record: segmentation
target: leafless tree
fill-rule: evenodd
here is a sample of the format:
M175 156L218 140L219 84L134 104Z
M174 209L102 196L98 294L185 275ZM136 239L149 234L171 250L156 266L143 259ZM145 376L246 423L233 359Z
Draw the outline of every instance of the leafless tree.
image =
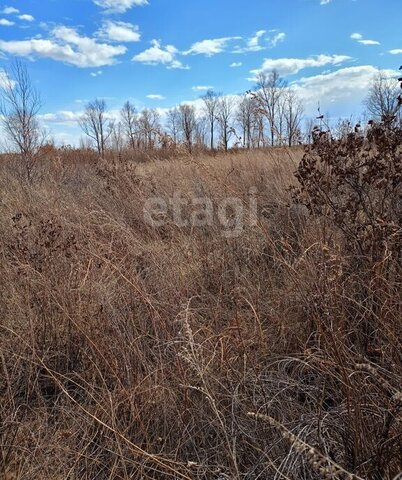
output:
M206 116L202 116L197 118L196 119L196 123L194 139L195 143L198 147L202 149L207 147L208 149L208 138L209 122L207 117Z
M266 131L266 117L259 107L258 107L253 110L253 119L252 124L253 128L252 135L252 144L253 148L258 148L265 147L267 143L266 140L265 129Z
M169 110L167 114L166 123L166 128L174 143L177 144L178 140L178 137L180 129L180 112L177 106Z
M369 114L375 119L380 120L390 120L395 118L398 111L398 98L399 87L398 83L395 79L390 77L384 71L379 71L377 75L374 78L369 89L368 94L364 102Z
M195 108L190 105L184 104L179 106L180 122L180 128L183 138L183 139L186 144L188 149L191 153L193 144L195 131L196 127L196 121Z
M128 143L131 149L136 149L136 138L138 126L137 112L134 106L128 100L124 105L121 111L121 120L126 137L127 137Z
M251 149L254 112L257 107L256 99L247 94L246 93L239 102L236 114L236 120L239 127L242 133L242 144L243 148Z
M124 147L125 142L124 135L124 127L122 122L118 121L113 123L111 128L112 132L111 130L110 142L112 150L116 151L120 153L121 153Z
M343 139L347 138L348 135L354 131L353 126L351 119L340 118L336 123L331 131L331 132L335 138L339 139Z
M36 160L36 154L43 143L45 139L45 134L38 121L38 114L42 105L39 93L33 85L30 78L25 64L17 61L13 64L9 70L3 69L3 83L1 90L0 115L6 137L14 149L20 154L24 164L27 179L31 182L34 167Z
M160 116L156 109L144 109L140 114L138 120L139 133L139 137L140 143L143 148L151 149L155 147L157 140L161 133Z
M304 135L304 142L308 145L310 145L312 142L313 138L312 133L315 125L315 121L314 119L310 117L305 120Z
M231 123L233 118L234 110L234 102L232 98L227 96L223 96L219 98L217 113L217 118L220 129L221 144L225 151L229 150L228 149L229 143L231 137L234 132L233 127Z
M106 102L102 99L97 99L87 104L87 105L84 113L79 121L79 125L84 133L95 142L99 154L102 158L105 152L107 140L110 138L113 130L113 122L109 121L107 117L107 113Z
M281 99L284 93L284 89L286 86L286 82L282 80L279 74L275 69L269 74L262 72L258 74L256 87L257 91L256 95L259 101L262 110L267 119L270 130L270 142L273 147L277 140L281 141L278 125L282 122L279 120L281 109L280 110Z
M304 110L303 106L295 91L291 88L287 88L284 92L283 99L283 117L285 122L286 134L286 138L288 146L291 146L297 144L297 142L301 140L301 123L303 118Z
M213 150L214 148L214 140L215 126L217 118L217 114L219 103L219 96L212 90L208 90L206 94L202 98L204 105L204 110L209 124L210 136L210 149Z

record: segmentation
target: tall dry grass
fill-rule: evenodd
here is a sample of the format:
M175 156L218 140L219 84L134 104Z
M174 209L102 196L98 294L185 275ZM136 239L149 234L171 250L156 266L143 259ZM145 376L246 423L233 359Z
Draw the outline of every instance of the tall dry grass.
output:
M276 150L142 163L125 161L89 162L50 155L38 165L36 181L28 187L19 176L15 158L3 162L0 167L1 264L0 269L0 477L8 480L105 479L358 479L392 479L401 471L400 414L400 336L401 290L384 290L378 340L369 352L359 346L365 301L354 294L361 284L359 272L346 269L349 260L340 233L331 225L307 214L305 207L293 204L288 187L297 183L294 174L303 150ZM144 222L143 205L147 198L157 195L169 199L178 191L187 198L208 196L216 204L225 197L238 197L248 206L250 187L258 189L258 225L246 224L241 236L225 237L219 224L203 227L178 227L168 215L163 226L155 228Z

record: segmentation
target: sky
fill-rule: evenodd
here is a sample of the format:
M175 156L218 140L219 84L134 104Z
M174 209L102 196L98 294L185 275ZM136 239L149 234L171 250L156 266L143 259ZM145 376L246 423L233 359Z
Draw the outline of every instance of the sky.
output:
M77 121L87 102L97 97L105 99L111 111L117 113L127 99L139 108L157 108L161 111L183 102L195 102L209 88L228 95L238 95L254 87L256 73L275 69L293 86L304 102L307 115L315 115L319 102L322 112L334 117L360 116L369 83L379 67L394 74L402 63L401 0L126 0L0 0L0 64L6 66L16 58L26 61L32 81L41 94L43 105L40 117L56 141L76 144L79 133Z

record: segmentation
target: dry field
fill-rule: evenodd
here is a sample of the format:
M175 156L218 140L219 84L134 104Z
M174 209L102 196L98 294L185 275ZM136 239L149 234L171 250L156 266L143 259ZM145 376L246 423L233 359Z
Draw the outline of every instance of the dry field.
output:
M369 278L351 260L342 235L331 222L308 214L306 207L293 203L288 186L298 184L294 174L304 149L293 148L153 161L141 164L124 161L85 162L50 155L39 166L32 186L22 182L15 160L3 160L0 166L0 368L0 477L7 480L250 479L394 479L401 469L400 378L401 289L400 270L385 276L386 259ZM170 200L179 192L185 199L209 198L215 211L210 225L175 225L170 211L160 216L157 228L144 219L144 205L151 196ZM243 205L241 230L230 236L231 223L224 225L216 216L220 203L232 197ZM255 200L258 206L258 222L249 222L249 208Z

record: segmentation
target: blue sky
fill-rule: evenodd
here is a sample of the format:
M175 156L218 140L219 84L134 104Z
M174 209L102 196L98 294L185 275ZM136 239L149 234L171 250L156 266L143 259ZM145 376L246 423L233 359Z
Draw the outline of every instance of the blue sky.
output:
M27 60L32 79L41 93L43 101L42 117L48 128L58 139L72 142L77 133L76 121L86 101L99 97L106 99L111 110L118 111L125 100L130 99L140 108L148 107L167 108L181 102L196 100L203 92L203 88L212 87L217 91L229 94L239 94L253 87L253 79L258 71L277 68L289 83L293 84L305 103L307 114L314 114L319 100L323 110L333 116L360 115L362 101L369 81L377 68L396 70L402 62L402 39L400 23L402 8L402 0L147 0L7 0L0 3L0 53L3 65L17 57Z

